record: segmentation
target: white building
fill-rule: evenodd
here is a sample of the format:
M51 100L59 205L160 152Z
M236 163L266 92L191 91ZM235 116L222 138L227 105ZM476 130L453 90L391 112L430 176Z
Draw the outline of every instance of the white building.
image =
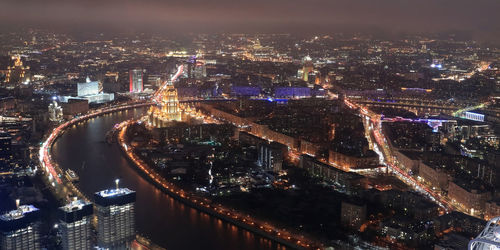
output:
M62 248L65 250L76 249L88 250L94 248L91 239L91 223L93 211L93 207L92 204L83 200L75 200L64 206L59 208L59 227L61 231Z
M98 223L97 229L98 233L97 238L98 247L116 249L125 249L135 237L135 207L136 193L126 188L117 188L96 192L94 196L95 200Z
M30 250L40 249L39 236L39 220L40 213L39 209L31 205L21 205L16 209L0 215L0 249L9 250L19 249Z

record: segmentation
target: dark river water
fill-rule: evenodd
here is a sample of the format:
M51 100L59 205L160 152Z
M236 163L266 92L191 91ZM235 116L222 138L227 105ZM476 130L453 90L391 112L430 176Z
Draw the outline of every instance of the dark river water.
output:
M137 192L136 211L136 225L138 233L150 238L153 242L169 250L200 249L232 250L259 249L277 249L281 248L274 243L251 233L191 208L173 199L142 178L124 157L116 144L110 145L105 142L105 135L115 124L127 119L143 116L144 108L140 108L132 110L123 111L96 117L69 129L57 140L52 149L54 160L58 162L63 169L72 168L80 177L79 187L91 200L94 192L104 189L114 187L115 178L120 178L120 186L129 188Z

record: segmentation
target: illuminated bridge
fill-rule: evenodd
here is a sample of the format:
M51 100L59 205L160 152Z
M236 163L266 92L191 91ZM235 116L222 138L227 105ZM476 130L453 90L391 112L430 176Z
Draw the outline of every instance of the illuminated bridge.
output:
M496 217L489 221L486 226L484 230L474 239L469 242L468 250L495 250L500 249L500 217Z
M397 108L404 109L414 113L418 115L434 115L443 114L452 115L457 111L463 108L463 106L446 104L442 104L435 102L416 101L408 100L365 100L351 100L359 104L369 107Z

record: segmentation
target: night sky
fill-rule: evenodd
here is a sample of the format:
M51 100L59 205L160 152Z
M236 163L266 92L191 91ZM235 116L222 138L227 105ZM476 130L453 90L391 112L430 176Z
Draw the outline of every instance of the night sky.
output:
M317 32L360 31L378 30L388 32L470 32L487 39L499 39L500 29L500 0L494 0L285 0L143 0L0 0L0 19L2 26L7 27L13 24L67 28L75 27L88 30L99 29L125 30L130 29L147 29L171 32L187 31L192 32L278 32L313 33Z

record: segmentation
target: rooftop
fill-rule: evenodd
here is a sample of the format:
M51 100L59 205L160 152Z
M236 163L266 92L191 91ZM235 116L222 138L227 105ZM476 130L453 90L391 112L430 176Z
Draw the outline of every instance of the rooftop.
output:
M75 200L60 208L64 211L67 212L71 212L77 210L81 210L84 206L88 205L92 204L91 203L84 200Z
M133 193L135 192L127 188L120 188L116 189L108 189L97 192L95 194L103 198L114 197L119 197Z
M0 215L0 220L6 221L10 221L17 220L23 218L26 214L40 210L32 205L20 205L18 209L12 210L4 214Z

